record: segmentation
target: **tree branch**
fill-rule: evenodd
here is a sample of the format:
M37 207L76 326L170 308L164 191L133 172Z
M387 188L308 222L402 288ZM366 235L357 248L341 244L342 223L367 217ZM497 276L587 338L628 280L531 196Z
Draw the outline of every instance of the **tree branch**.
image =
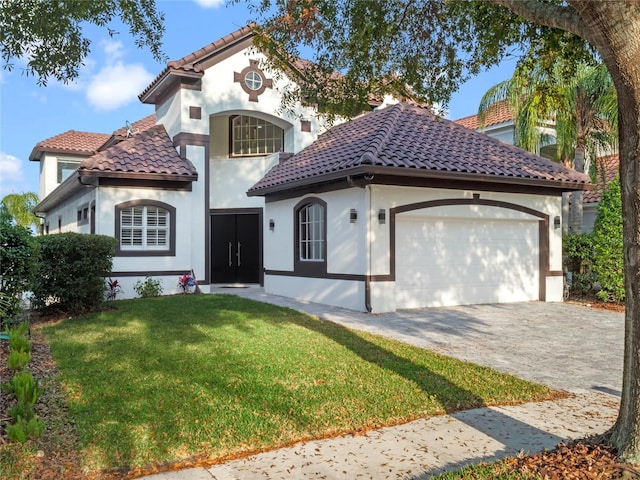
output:
M580 37L593 44L589 34L588 29L574 8L552 4L536 0L490 0L492 3L503 6L518 15L533 23L563 30L570 32Z

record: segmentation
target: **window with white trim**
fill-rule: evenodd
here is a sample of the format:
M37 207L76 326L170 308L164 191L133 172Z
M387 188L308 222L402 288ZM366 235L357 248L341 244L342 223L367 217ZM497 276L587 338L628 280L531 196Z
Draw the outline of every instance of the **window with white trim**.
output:
M317 203L311 203L302 207L298 212L298 217L299 261L323 261L325 249L325 210L324 206Z
M231 126L230 130L231 140L231 154L234 156L240 156L263 155L282 151L283 147L284 130L281 128L265 120L255 117L244 115L231 116Z
M170 211L159 207L146 205L138 205L120 209L120 236L119 241L121 250L169 250L170 228Z

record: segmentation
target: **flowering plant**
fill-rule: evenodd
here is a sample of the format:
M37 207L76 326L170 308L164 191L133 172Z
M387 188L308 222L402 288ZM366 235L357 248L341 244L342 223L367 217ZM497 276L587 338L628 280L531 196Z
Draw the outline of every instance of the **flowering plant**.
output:
M179 277L178 282L178 287L182 289L182 293L189 293L189 287L193 286L194 281L189 273L188 273Z
M106 300L110 301L115 300L118 293L123 293L123 289L119 284L118 280L109 278L107 283L106 296Z

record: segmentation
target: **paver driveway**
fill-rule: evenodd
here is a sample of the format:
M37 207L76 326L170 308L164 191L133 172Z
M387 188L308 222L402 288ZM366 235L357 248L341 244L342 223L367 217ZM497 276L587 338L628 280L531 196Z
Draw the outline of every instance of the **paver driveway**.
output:
M354 328L380 334L459 358L481 364L559 389L570 391L597 390L620 396L623 355L624 314L568 303L551 303L533 302L492 305L480 305L407 310L383 314L369 314L316 304L300 302L291 299L266 294L258 288L220 290L220 293L230 293L296 309Z

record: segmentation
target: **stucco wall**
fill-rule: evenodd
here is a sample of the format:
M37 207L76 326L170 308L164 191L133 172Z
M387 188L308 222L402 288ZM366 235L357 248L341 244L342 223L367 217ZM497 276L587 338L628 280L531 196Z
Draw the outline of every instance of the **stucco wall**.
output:
M562 270L561 229L554 226L554 218L561 215L561 197L536 195L388 186L370 186L364 189L357 188L307 196L319 198L327 202L327 274L386 276L391 273L390 227L390 209L414 203L446 199L472 199L474 194L479 194L481 199L505 202L529 208L549 215L549 270L558 272ZM265 290L272 293L361 310L365 309L364 280L319 279L267 274L265 278ZM294 267L294 208L302 198L267 202L265 209L265 270L293 272ZM519 211L493 207L464 205L411 211L413 217L475 219L484 218L496 220L528 222L535 226L540 218ZM395 281L373 281L371 285L371 306L373 312L395 311ZM562 277L551 276L544 279L547 301L559 301L562 297ZM358 211L358 219L355 224L349 223L349 212L353 207ZM276 224L272 232L267 227L271 219ZM384 211L384 224L379 219L380 209Z
M81 233L90 233L90 206L95 200L95 189L91 188L87 188L72 196L65 202L52 209L47 213L44 224L49 226L49 234L70 232ZM78 213L78 209L83 209L89 207L89 217L87 222L78 223L77 217ZM60 230L58 227L60 219Z
M39 194L39 198L42 200L54 190L58 187L57 173L58 158L62 161L79 162L87 157L81 156L64 154L63 155L44 153L40 161Z
M125 289L125 299L136 295L132 287L136 280L144 279L147 274L153 277L167 276L176 280L164 285L164 293L177 293L177 274L165 275L161 272L189 272L194 269L197 277L203 277L204 230L206 228L204 206L193 201L201 186L194 182L194 192L136 188L101 188L99 193L100 197L99 209L97 215L96 233L114 237L116 220L115 211L116 205L133 200L157 200L176 208L175 256L164 255L144 256L115 256L113 263L113 277L122 282Z

